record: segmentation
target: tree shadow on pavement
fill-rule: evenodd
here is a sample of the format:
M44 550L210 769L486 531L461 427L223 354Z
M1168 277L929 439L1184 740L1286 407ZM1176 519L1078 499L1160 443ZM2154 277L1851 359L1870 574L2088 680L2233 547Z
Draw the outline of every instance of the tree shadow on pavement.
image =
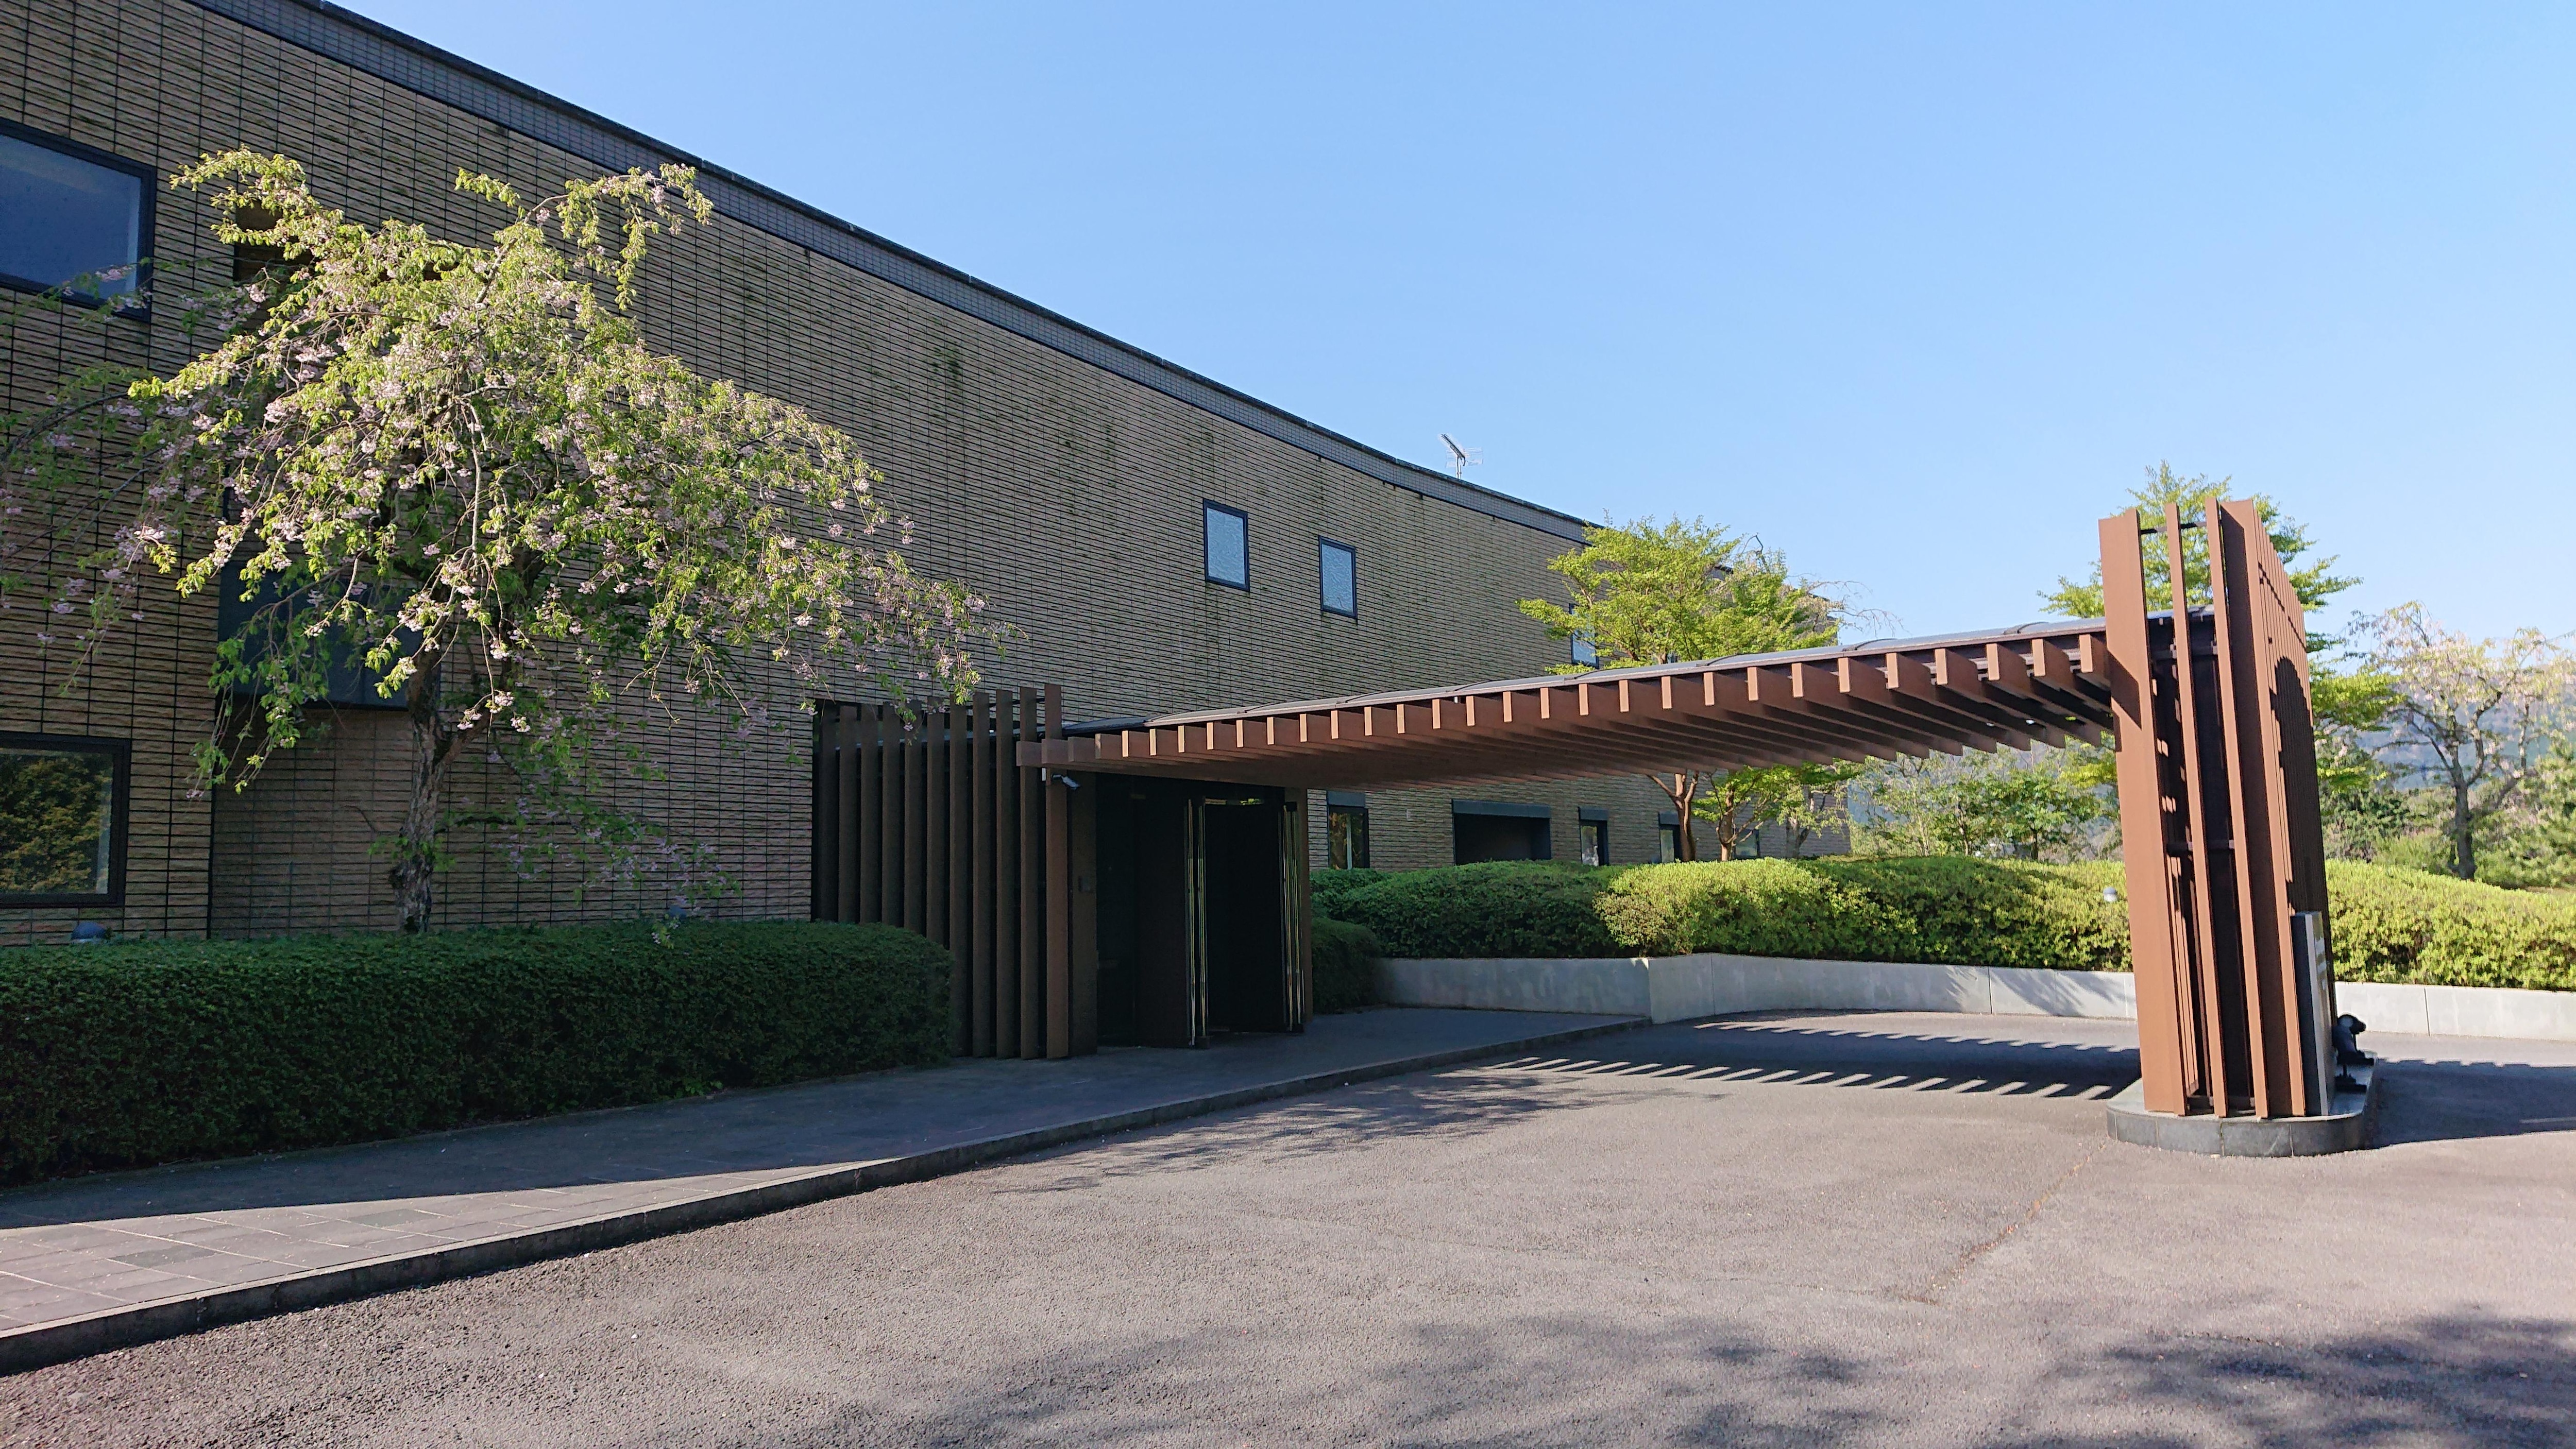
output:
M1523 1316L1469 1328L1451 1324L1349 1345L1365 1358L1283 1361L1261 1378L1258 1349L1217 1338L1162 1337L1117 1347L1081 1344L987 1375L947 1397L838 1413L781 1443L1279 1443L1820 1446L1902 1443L1991 1445L2009 1449L2175 1449L2198 1445L2561 1446L2576 1443L2576 1324L2442 1316L2288 1346L2199 1337L2147 1336L2089 1347L2031 1338L2025 1324L1976 1324L1983 1346L1961 1348L1943 1324L1917 1324L1915 1351L1809 1346L1706 1318L1650 1329L1560 1314Z

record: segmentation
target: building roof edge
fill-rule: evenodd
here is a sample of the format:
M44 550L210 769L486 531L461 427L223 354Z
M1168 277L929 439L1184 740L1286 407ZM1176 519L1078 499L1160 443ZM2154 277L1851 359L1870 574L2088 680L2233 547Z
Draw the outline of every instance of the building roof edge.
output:
M496 71L325 0L191 0L201 8L617 171L669 161L694 167L717 210L744 223L1189 405L1384 482L1568 540L1581 541L1587 524L1577 517L1405 461L1146 351L711 162Z

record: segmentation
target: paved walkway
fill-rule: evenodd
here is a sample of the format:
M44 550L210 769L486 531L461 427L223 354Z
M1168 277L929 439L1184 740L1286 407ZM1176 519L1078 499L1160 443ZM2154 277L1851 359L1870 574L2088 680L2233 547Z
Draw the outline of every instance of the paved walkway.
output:
M235 1319L621 1242L938 1174L1000 1156L1282 1095L1542 1045L1623 1025L1615 1017L1390 1008L1321 1018L1303 1035L1236 1038L1204 1051L1125 1049L1062 1062L978 1061L450 1132L382 1143L94 1177L0 1194L0 1372Z
M2127 1021L1841 1013L1649 1027L1215 1113L747 1221L176 1338L0 1379L0 1446L559 1449L563 1445L857 1446L1618 1445L2065 1449L2576 1447L2576 1044L2365 1038L2390 1061L2381 1148L2321 1158L2225 1159L2157 1151L2108 1138L2103 1098L2135 1069Z

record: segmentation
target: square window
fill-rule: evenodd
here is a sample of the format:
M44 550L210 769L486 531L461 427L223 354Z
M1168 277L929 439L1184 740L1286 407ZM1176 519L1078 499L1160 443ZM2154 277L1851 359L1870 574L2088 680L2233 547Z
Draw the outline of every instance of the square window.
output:
M1324 612L1356 618L1355 550L1349 546L1326 539L1319 541L1320 576L1320 595Z
M1586 668L1599 668L1599 657L1597 649L1589 639L1580 634L1570 635L1570 662L1576 666Z
M142 260L150 243L152 171L117 157L27 129L0 123L0 282L19 290L44 291L62 287L68 299L95 304L114 303L140 311Z
M122 902L126 802L129 780L129 744L122 740L0 733L0 906L114 905Z
M1248 590L1247 517L1242 511L1209 502L1203 504L1205 539L1205 576L1208 581Z

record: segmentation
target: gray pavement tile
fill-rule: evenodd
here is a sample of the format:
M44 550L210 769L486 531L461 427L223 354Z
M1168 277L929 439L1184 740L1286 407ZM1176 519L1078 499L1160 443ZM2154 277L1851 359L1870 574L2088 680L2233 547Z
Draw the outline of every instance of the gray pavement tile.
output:
M109 1260L140 1268L166 1268L195 1259L215 1256L214 1249L185 1243L171 1243L161 1246L108 1254Z
M228 1255L217 1255L187 1263L181 1275L202 1288L224 1288L300 1275L311 1268L268 1260Z
M381 1228L407 1227L414 1224L443 1222L442 1215L415 1207L405 1206L352 1215L347 1221L370 1227Z
M86 1223L40 1226L8 1230L6 1242L13 1248L23 1243L48 1248L78 1251L97 1245L116 1241L120 1235L116 1229Z
M126 1306L125 1300L82 1290L53 1289L37 1292L11 1291L0 1295L0 1310L49 1322L79 1317L95 1312Z
M184 1288L188 1282L185 1275L147 1268L125 1268L120 1272L93 1279L77 1285L85 1293L130 1302L150 1301L166 1295L172 1284Z

